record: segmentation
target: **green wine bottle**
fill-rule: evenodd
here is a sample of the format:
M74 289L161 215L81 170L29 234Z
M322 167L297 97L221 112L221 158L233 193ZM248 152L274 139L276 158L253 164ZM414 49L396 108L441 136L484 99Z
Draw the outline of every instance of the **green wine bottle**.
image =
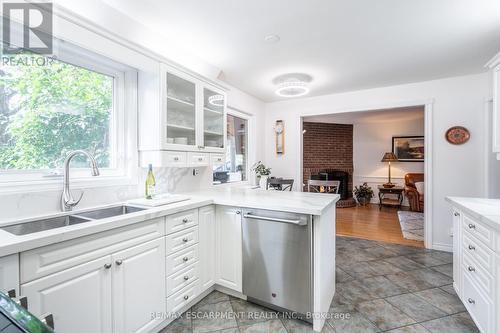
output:
M148 164L148 173L146 178L145 187L145 195L146 199L152 199L155 194L155 187L156 183L152 168L152 164Z

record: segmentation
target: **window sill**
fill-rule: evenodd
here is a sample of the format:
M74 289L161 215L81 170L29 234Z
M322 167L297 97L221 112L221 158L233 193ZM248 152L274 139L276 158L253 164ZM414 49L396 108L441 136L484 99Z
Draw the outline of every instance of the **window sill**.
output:
M37 192L54 191L58 190L62 191L63 187L63 177L58 177L54 178L37 180L5 182L0 183L0 194L7 194L26 193ZM133 186L138 184L138 180L137 177L127 176L100 176L98 177L85 177L73 179L70 180L71 189L81 189L96 188L116 186Z

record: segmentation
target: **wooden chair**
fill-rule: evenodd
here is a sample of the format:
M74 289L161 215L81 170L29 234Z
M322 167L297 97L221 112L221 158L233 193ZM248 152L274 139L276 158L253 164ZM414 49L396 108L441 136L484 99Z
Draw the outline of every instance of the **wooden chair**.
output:
M267 181L266 186L266 190L269 190L270 187L274 189L274 190L285 191L292 191L294 182L294 179L273 178L268 178Z
M314 180L308 180L308 192L316 192L321 193L320 191L321 187L325 187L325 191L322 193L331 193L338 194L340 186L340 181L334 181ZM313 191L310 190L312 189Z

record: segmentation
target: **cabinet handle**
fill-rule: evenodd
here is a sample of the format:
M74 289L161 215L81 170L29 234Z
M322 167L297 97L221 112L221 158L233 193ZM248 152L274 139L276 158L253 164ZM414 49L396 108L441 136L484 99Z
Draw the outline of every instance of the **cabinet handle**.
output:
M105 269L109 269L113 266L109 263L106 263L104 266Z
M240 215L241 213L241 211L236 211L236 214Z
M185 299L183 300L188 300L189 298L188 294L187 296L186 294L183 298Z
M470 229L474 229L477 227L473 224L469 224L468 226Z
M470 272L474 272L475 270L475 268L471 266L469 266L468 269Z
M115 261L116 265L119 265L117 266L122 265L123 261L120 259L119 259Z
M475 250L476 249L475 246L471 245L468 246L469 250Z
M468 298L468 302L471 304L475 304L475 300L474 300L470 298Z
M454 216L458 216L456 217L460 216L460 213L456 212L455 211Z
M183 261L186 262L190 259L187 257L183 257Z
M187 223L188 221L187 217L186 219L185 217L182 221L183 223Z
M188 238L184 238L181 240L185 243L189 242L188 241Z
M174 157L174 159L173 157L174 161L179 161L179 157Z
M203 161L203 159L204 158L200 157L199 156L198 161L202 162L200 161Z
M54 319L52 314L47 314L46 316L45 314L41 320L43 323L53 329L54 329Z
M185 276L183 277L186 282L189 278L189 276Z

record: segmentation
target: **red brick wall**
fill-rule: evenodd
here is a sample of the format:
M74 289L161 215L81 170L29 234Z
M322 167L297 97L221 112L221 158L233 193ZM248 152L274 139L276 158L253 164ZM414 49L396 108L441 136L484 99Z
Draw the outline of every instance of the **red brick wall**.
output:
M352 192L353 158L353 125L304 122L303 127L305 131L303 139L303 180L305 185L311 174L315 174L323 170L337 170L344 171L349 173L349 180L348 189Z

